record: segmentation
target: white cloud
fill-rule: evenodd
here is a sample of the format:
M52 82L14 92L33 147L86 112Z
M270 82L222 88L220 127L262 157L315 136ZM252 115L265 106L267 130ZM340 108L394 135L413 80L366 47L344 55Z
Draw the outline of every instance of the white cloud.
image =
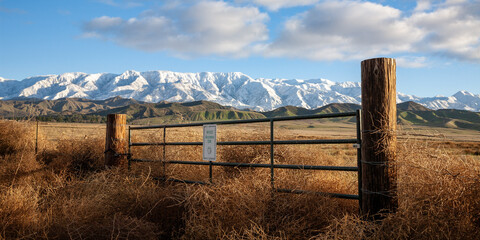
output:
M233 0L228 3L224 1L212 1L178 0L165 3L162 8L147 10L135 18L127 19L105 16L93 19L84 25L84 36L99 38L144 51L167 51L177 56L215 55L219 56L240 57L255 54L271 57L287 57L317 60L354 60L383 56L393 57L399 56L401 64L407 67L425 67L426 57L433 55L465 61L480 62L480 0L418 0L416 8L403 12L398 9L367 1L331 0L301 0L297 1L277 0ZM251 5L264 6L271 10L295 6L316 4L315 6L302 13L289 17L284 23L280 34L274 39L269 39L267 26L268 14ZM107 2L139 2L148 0L100 0ZM415 55L424 57L402 57Z
M408 21L424 31L425 37L418 44L416 51L423 52L428 52L432 53L469 61L480 61L480 1L469 2L463 1L449 1L434 11L417 13L413 14Z
M318 0L237 0L237 2L250 2L257 5L266 7L266 8L270 10L275 11L281 8L295 7L298 6L305 6L312 5L320 1Z
M425 11L431 9L432 5L432 0L418 0L417 3L416 7L415 7L414 11L419 12Z
M365 58L399 52L409 51L415 43L424 36L420 30L403 20L401 11L396 9L368 2L338 1L326 1L306 12L292 18L285 23L283 34L267 48L267 55L274 56L283 56L305 58L316 60L339 60Z
M281 36L265 47L265 56L304 58L315 60L337 60L360 59L388 55L401 56L407 54L438 55L468 61L480 62L480 1L451 0L442 2L434 1L419 1L415 10L409 16L397 9L369 2L353 1L332 1L321 2L313 8L299 15L292 17L286 22ZM423 66L415 62L414 66Z
M426 60L428 59L425 57L405 56L399 56L401 57L396 57L396 62L399 67L410 68L421 68L427 66Z
M201 55L246 56L250 54L256 43L267 39L268 33L265 23L268 19L268 15L260 12L256 7L236 7L223 2L202 1L189 6L169 6L168 11L160 9L147 11L138 17L125 20L120 18L102 17L94 19L84 25L84 35L89 37L93 36L108 40L111 40L123 45L147 51L170 51L175 54L184 56Z

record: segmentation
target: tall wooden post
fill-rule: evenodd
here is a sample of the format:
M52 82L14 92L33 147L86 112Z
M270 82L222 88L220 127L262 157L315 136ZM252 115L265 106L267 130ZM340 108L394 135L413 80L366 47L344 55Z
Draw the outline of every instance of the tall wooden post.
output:
M361 147L362 159L362 184L361 188L362 198L362 213L374 218L379 218L381 213L394 212L398 205L398 200L396 196L397 181L395 164L396 148L396 66L395 59L387 58L377 58L361 61L362 115L362 143Z
M107 117L106 135L105 152L105 167L122 166L127 166L126 149L127 144L126 135L126 114L108 114Z

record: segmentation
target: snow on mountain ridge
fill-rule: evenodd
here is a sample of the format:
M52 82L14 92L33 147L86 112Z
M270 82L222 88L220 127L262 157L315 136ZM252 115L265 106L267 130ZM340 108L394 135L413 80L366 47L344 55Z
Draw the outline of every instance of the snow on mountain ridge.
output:
M9 99L19 97L26 97L46 99L56 99L68 97L73 97L93 99L105 99L119 96L148 102L171 101L181 102L201 100L206 100L238 108L247 108L262 111L266 111L283 106L290 105L312 109L320 107L330 103L350 103L361 104L361 87L359 82L335 82L325 79L268 79L264 78L254 79L240 72L220 73L207 72L193 73L181 73L169 71L155 71L139 72L132 69L121 74L103 73L90 74L78 72L66 73L59 75L46 75L27 78L21 81L9 80L0 77L0 99ZM432 109L452 108L476 111L480 111L480 96L464 91L460 91L450 97L440 97L422 98L401 93L397 93L397 102L414 101Z

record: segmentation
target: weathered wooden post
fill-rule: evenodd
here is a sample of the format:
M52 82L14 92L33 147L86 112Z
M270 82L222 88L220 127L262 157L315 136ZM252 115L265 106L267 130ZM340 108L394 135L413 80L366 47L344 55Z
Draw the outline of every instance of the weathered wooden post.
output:
M126 150L127 143L126 136L126 114L108 114L107 117L106 135L105 152L105 166L110 167L127 165Z
M361 188L362 198L362 213L372 218L382 218L379 214L389 212L394 212L399 204L396 195L397 181L395 164L396 148L396 64L395 59L387 58L377 58L361 61L362 111L362 143L361 147L362 161L362 184Z

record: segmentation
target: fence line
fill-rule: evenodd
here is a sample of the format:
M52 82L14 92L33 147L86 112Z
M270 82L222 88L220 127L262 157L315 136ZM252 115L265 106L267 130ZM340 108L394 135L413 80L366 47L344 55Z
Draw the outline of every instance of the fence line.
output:
M304 193L310 193L338 198L351 199L358 200L361 207L361 201L360 188L357 195L338 193L318 192L295 189L275 188L275 178L274 169L318 170L331 171L336 171L357 172L358 176L358 186L361 186L362 181L360 164L361 162L361 152L359 147L361 143L361 135L360 124L361 110L355 112L339 113L312 115L272 118L226 121L222 121L203 123L194 123L163 125L147 126L130 126L128 129L128 151L127 155L129 167L133 162L163 162L165 174L165 164L176 164L209 166L209 182L196 181L179 179L173 179L165 177L159 179L169 181L200 184L213 184L212 168L215 166L234 167L265 168L270 168L271 185L273 190L277 192L301 194ZM167 128L179 128L201 126L205 124L213 124L222 125L237 124L258 123L265 122L270 123L270 141L226 141L216 143L219 145L233 145L237 146L248 145L270 145L270 164L248 163L242 163L202 161L188 161L166 160L166 146L195 146L202 145L202 142L166 142L166 138ZM289 144L353 144L357 149L357 167L337 166L301 165L287 164L275 164L274 149L274 145L286 145ZM289 121L311 119L334 118L340 117L355 117L356 121L356 138L348 139L327 139L305 140L274 140L274 123L281 121ZM130 148L140 146L163 146L163 158L161 161L157 160L133 158ZM131 142L132 131L141 130L143 129L163 129L163 142Z

